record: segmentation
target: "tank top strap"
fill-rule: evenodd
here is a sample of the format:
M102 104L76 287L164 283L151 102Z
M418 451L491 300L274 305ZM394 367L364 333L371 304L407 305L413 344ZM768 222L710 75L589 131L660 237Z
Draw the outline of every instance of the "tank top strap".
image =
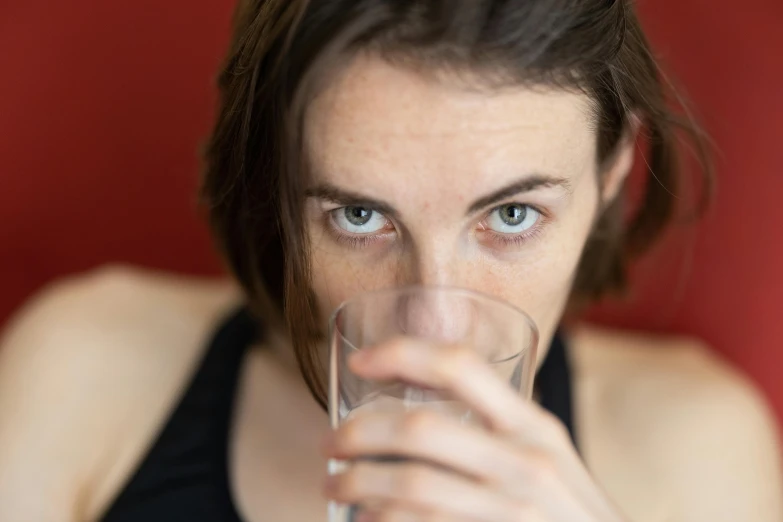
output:
M553 338L547 355L537 374L535 387L538 394L541 406L552 413L566 426L575 446L577 442L574 419L572 371L566 344L562 333L558 332Z

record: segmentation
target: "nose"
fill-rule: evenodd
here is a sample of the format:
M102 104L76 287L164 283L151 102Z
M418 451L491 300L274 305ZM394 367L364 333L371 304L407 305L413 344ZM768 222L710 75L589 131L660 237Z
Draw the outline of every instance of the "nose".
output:
M431 243L417 248L409 256L406 273L402 276L403 281L399 281L400 285L438 286L461 286L461 265L465 262L453 248L446 244Z
M467 341L468 333L472 331L472 322L475 318L472 302L460 293L438 291L434 288L428 288L420 291L416 291L400 296L397 306L397 312L400 329L404 334L412 336L450 343L454 343Z
M405 295L400 298L397 311L402 330L409 335L428 338L446 342L456 342L462 340L470 329L473 316L470 302L457 294L425 291ZM446 286L468 288L467 281L463 280L465 260L449 249L445 248L420 249L411 259L407 276L404 281L400 281L402 287L414 285L428 287Z

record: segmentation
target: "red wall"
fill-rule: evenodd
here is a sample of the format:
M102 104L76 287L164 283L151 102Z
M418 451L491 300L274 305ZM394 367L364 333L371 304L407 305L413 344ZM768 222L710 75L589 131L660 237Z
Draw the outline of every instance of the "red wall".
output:
M783 3L779 0L749 0L740 7L728 0L648 0L641 3L642 18L667 68L673 72L695 105L698 116L714 142L718 184L715 202L707 217L696 226L683 227L639 267L630 306L610 306L596 315L606 322L626 327L690 333L708 341L723 356L748 372L762 386L774 404L779 419L783 419L783 263L783 123Z
M56 277L108 261L121 261L193 273L214 273L219 268L203 224L195 212L195 191L199 166L197 148L209 129L214 99L213 78L227 39L233 1L139 1L122 3L99 0L16 2L0 6L0 296L0 321L32 291ZM602 321L628 327L692 333L709 341L717 351L747 371L763 387L783 419L783 381L776 376L782 365L783 320L783 218L783 145L783 69L779 57L783 49L783 4L778 0L747 0L741 7L727 0L645 0L640 5L644 21L667 66L684 85L721 153L717 158L720 187L714 208L703 223L679 230L637 270L635 292L626 304L605 307L594 315Z

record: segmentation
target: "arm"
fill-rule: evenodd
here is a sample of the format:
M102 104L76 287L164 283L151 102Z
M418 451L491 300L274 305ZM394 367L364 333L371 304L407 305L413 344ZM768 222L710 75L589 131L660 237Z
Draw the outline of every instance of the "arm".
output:
M80 519L78 500L91 469L96 463L97 456L83 430L84 423L93 418L95 403L86 391L92 386L90 367L94 341L85 336L85 325L73 319L79 312L73 305L80 300L82 290L69 283L48 292L33 301L12 321L0 342L0 520L34 520L44 522L60 522Z
M0 521L64 522L98 519L137 465L201 356L203 343L216 322L238 299L233 285L218 281L188 280L115 267L105 268L50 288L21 310L0 341Z

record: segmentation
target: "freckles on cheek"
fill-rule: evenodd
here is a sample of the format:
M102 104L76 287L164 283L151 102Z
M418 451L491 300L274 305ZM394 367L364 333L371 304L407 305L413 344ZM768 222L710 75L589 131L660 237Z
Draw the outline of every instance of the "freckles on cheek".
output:
M558 253L551 251L546 253L541 252L535 258L506 264L484 266L480 272L480 278L474 283L474 287L509 302L529 314L541 331L542 336L547 336L556 328L570 293L574 269L578 258L578 253Z
M360 255L347 251L321 249L319 252L314 249L313 254L312 272L313 288L322 314L328 317L337 306L344 301L363 293L374 290L394 286L396 278L397 268L396 263L390 260L382 261L375 260L371 261Z

